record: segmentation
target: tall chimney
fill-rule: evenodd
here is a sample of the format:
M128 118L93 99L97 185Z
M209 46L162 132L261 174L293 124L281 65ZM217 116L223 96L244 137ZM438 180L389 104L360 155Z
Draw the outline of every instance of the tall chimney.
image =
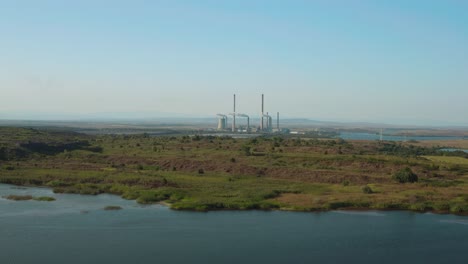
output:
M266 121L266 128L268 131L271 125L269 123L269 118L268 117L269 113L267 111L266 116L267 116Z
M233 111L234 109L233 116L232 131L232 132L236 132L236 96L235 93L233 97L234 99L234 104Z
M265 130L264 129L264 116L263 118L264 112L264 94L262 94L261 110L261 131Z
M279 112L277 112L277 129L279 133L279 127L280 129L279 124Z

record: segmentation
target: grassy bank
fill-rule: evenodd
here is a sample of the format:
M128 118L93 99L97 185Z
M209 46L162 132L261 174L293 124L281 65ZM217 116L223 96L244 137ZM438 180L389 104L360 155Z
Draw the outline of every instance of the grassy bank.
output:
M181 136L177 137L150 137L146 135L119 136L107 135L91 136L73 133L42 131L18 128L0 128L0 182L19 185L49 186L59 193L95 194L111 193L146 204L164 201L174 209L185 210L256 209L274 209L308 211L351 208L358 209L396 209L445 212L461 214L468 212L468 159L462 154L451 156L438 151L436 146L386 142L329 140L275 137L248 139L235 139L224 137ZM415 183L399 183L392 177L398 172L408 167L419 178Z

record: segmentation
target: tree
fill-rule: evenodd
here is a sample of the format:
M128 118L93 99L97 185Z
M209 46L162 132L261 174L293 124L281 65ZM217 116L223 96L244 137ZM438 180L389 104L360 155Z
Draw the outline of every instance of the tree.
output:
M418 181L418 176L408 167L405 168L397 172L393 175L393 179L401 183L413 183Z

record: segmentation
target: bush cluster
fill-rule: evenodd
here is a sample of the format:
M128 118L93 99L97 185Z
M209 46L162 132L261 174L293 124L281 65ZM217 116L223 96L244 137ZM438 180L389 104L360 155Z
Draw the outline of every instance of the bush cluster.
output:
M413 183L418 181L418 176L408 167L405 168L397 172L393 175L393 179L401 183Z

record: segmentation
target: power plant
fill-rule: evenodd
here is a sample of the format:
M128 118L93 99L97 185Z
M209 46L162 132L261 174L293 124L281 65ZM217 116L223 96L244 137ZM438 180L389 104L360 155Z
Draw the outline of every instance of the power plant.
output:
M217 129L220 130L225 130L227 128L228 124L228 117L225 115L221 114L217 114L217 116L219 116L218 122L218 126Z
M260 122L259 126L255 128L251 128L251 119L249 115L241 113L236 113L236 93L233 96L233 112L226 114L217 114L218 118L218 123L217 130L222 131L236 133L279 133L282 131L280 129L279 112L277 112L276 123L276 127L274 128L273 118L269 114L267 111L265 114L265 98L264 94L261 95ZM236 122L236 117L241 117L246 118L246 126L239 126ZM228 120L228 116L232 116L231 126L229 129Z
M246 117L247 119L247 123L246 127L245 132L249 133L251 132L250 127L250 117L248 115L244 114L237 114L237 116L242 117ZM243 132L242 130L239 131Z

